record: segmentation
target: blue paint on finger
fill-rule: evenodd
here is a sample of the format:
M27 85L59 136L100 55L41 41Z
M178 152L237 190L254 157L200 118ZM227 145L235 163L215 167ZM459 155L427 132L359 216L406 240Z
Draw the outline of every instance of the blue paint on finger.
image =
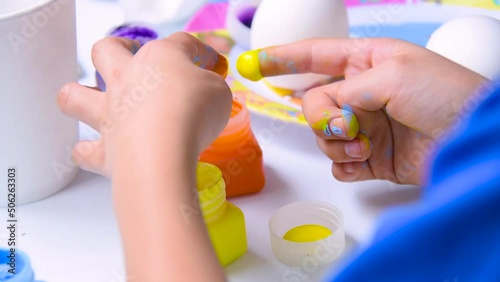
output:
M332 130L335 135L341 135L343 132L341 128L334 126L333 125Z
M323 131L324 132L326 136L332 136L332 132L331 132L329 127L327 126L326 125Z

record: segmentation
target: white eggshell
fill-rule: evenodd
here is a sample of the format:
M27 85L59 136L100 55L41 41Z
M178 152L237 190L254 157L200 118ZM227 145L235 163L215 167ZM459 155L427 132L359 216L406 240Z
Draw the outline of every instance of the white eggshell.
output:
M287 44L304 39L319 37L336 37L345 38L349 36L349 27L346 8L343 0L263 0L256 12L252 23L251 34L251 43L252 49L262 48L275 45ZM303 90L328 78L328 76L312 74L294 74L268 78L268 82L273 85L281 88L299 90Z
M445 23L432 34L430 39L427 44L427 48L480 74L489 79L500 76L500 20L491 17L478 15L473 15L454 19Z

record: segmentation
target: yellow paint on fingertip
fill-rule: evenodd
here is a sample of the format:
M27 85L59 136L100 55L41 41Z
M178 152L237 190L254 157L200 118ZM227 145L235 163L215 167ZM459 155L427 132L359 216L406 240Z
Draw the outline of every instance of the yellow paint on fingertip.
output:
M236 63L236 67L241 76L252 81L260 81L263 77L260 68L259 54L260 50L252 50L242 53L238 58Z
M330 121L331 117L331 113L328 111L323 111L322 116L322 118L315 123L311 125L312 128L318 130L322 130L322 131L326 129L327 126L328 128L328 122Z
M283 237L283 239L294 242L312 242L324 239L332 234L331 230L321 225L313 224L309 224L307 225L303 225L295 227L289 230Z
M358 133L359 129L359 124L357 118L354 114L351 113L346 115L344 110L343 112L343 117L345 121L347 124L347 136L350 137L356 137Z

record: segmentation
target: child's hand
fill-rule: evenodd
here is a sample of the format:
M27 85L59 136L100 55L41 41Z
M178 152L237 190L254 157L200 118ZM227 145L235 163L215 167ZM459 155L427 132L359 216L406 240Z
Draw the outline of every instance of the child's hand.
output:
M134 55L140 46L138 42L120 38L106 38L95 44L92 53L92 59L96 68L107 84L106 93L74 83L63 86L58 96L58 103L63 112L88 124L102 134L98 141L82 141L75 146L73 157L82 168L110 176L115 168L118 159L127 162L134 161L136 155L148 148L156 151L162 147L172 147L172 153L184 152L194 158L217 137L218 133L223 129L229 117L231 106L231 93L222 76L213 71L221 73L228 69L226 59L197 39L185 33L177 33L165 39L151 42L145 45ZM170 158L165 155L157 157Z
M388 179L398 183L421 184L425 166L434 148L447 131L458 119L463 109L473 111L465 105L467 99L477 99L470 103L477 105L481 97L473 97L475 91L485 79L477 74L421 47L402 41L387 39L316 39L250 52L240 57L240 63L249 63L260 68L260 73L250 70L254 78L283 74L311 72L336 76L346 76L344 80L310 90L303 99L303 112L318 138L319 147L333 162L332 173L338 179L344 181L355 181L373 179Z
M124 248L127 277L136 277L141 281L223 281L224 275L210 242L196 196L196 165L199 153L209 145L223 129L229 118L232 102L232 95L222 76L227 69L227 61L211 48L186 33L177 33L165 39L147 43L134 55L139 46L137 42L116 38L107 38L100 41L93 47L92 58L96 68L106 83L106 93L73 83L64 86L58 97L59 104L64 113L81 120L100 132L101 138L96 141L85 141L77 144L72 154L77 163L85 169L112 177L113 202ZM183 207L189 207L194 211L187 221L183 215ZM200 260L192 260L193 252ZM198 270L185 272L185 268Z

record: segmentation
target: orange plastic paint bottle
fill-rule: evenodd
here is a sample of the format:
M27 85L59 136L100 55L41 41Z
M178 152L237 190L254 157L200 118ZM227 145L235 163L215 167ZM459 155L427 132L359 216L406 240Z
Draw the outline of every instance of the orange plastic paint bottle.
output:
M262 152L250 126L250 115L248 109L240 97L234 96L233 100L231 116L229 121L226 127L216 140L200 155L200 161L207 162L216 165L222 172L223 178L226 184L226 189L227 197L231 197L259 192L265 186L265 181Z

